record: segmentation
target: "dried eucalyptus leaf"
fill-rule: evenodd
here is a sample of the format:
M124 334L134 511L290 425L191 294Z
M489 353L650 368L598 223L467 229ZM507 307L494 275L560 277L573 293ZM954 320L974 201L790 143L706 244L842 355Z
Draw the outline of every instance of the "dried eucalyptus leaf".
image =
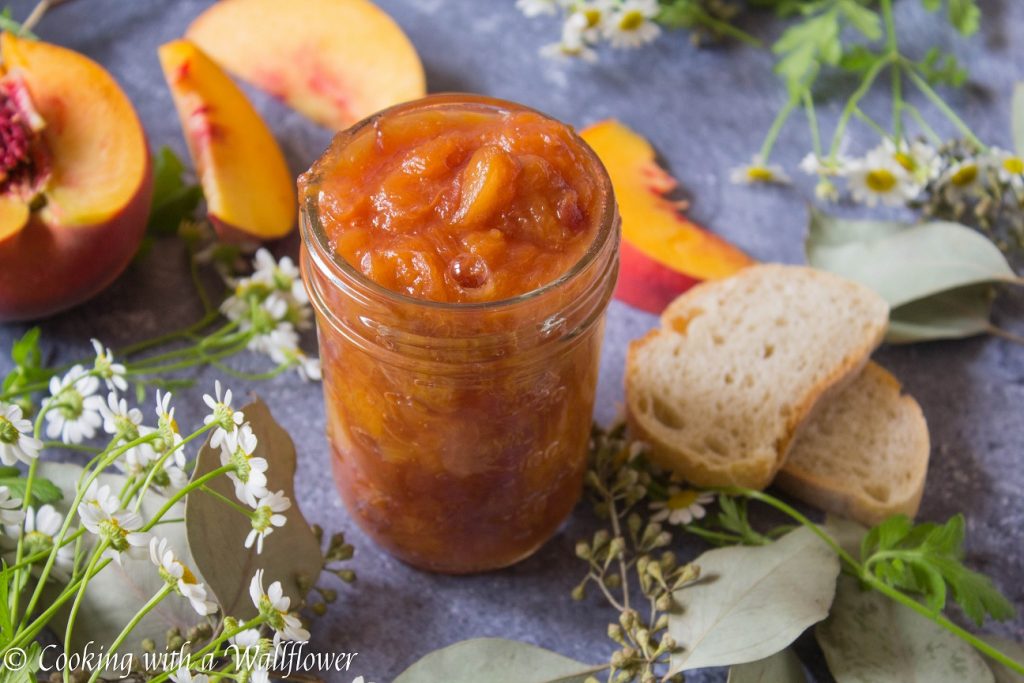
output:
M926 618L875 591L862 589L855 577L840 576L831 615L815 629L816 638L823 650L830 670L838 683L904 683L908 681L926 681L930 683L994 683L993 674L980 655L967 643Z
M72 649L80 653L92 642L92 648L109 646L144 604L164 586L164 582L148 557L136 559L124 557L120 566L112 561L89 582L72 629ZM187 600L177 595L170 595L160 602L133 630L120 648L118 653L130 653L136 658L142 655L142 640L149 638L160 644L164 643L169 629L178 628L185 632L203 621ZM54 506L66 515L83 468L73 464L40 462L38 472L70 494ZM195 564L188 552L184 524L180 521L157 525L152 532L168 540L169 545L183 562L194 568ZM147 520L167 503L166 497L150 491L144 498L141 512ZM63 643L70 606L69 601L50 623ZM101 485L109 485L112 491L120 491L126 482L125 476L104 473L99 478ZM180 519L184 514L183 505L177 504L167 514L165 519ZM123 672L113 671L107 677L120 678ZM56 597L55 592L49 592L49 599ZM88 534L84 538L91 540L92 536Z
M877 292L894 308L954 289L978 284L1002 282L1018 282L1017 277L996 245L976 231L953 222L934 222L905 226L897 231L890 222L876 224L866 221L852 222L813 211L805 248L809 264L865 284ZM854 238L859 233L862 239Z
M800 527L768 545L720 548L706 552L693 562L701 568L701 580L676 592L674 597L682 607L681 613L670 615L669 632L683 649L671 658L670 673L715 666L723 666L756 661L779 651L791 644L806 628L827 617L840 567L835 553L809 529Z
M734 666L729 669L727 683L806 683L806 678L802 664L792 648L787 648L765 659Z
M1024 645L999 636L979 633L978 637L1018 662L1024 662ZM994 676L995 683L1024 683L1024 676L1011 670L1004 665L993 660L983 655L991 669Z
M252 527L249 519L214 496L200 491L188 495L185 513L188 545L198 567L224 613L245 620L257 614L248 593L250 581L257 569L264 569L267 583L280 579L285 593L296 609L321 571L323 562L319 544L298 506L294 489L296 450L288 433L275 422L267 406L259 399L241 409L259 442L253 455L267 459L267 488L271 491L282 490L292 501L292 507L285 513L287 524L266 537L262 554L257 554L254 548L246 550L243 544ZM207 441L200 451L193 476L193 480L220 467L220 450L212 448ZM207 487L227 498L235 500L234 486L227 476L219 476L207 483Z
M943 292L921 300L909 303L891 310L886 339L889 343L899 344L941 339L957 339L987 333L993 328L990 322L994 291L990 285L976 285Z
M583 683L587 677L606 668L605 666L590 666L528 643L494 638L482 638L462 641L428 654L398 676L393 683L479 683L483 681L491 683Z

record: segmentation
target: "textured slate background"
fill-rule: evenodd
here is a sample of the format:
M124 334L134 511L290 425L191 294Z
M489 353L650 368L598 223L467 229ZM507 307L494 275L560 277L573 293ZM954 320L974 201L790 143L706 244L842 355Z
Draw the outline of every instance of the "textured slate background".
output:
M466 90L519 100L580 126L614 116L648 136L693 199L692 216L763 260L799 262L811 181L800 177L792 189L751 189L730 185L727 172L754 152L785 94L771 73L771 55L747 47L693 48L681 34L666 35L647 50L604 55L599 65L556 64L537 57L537 49L558 36L554 21L524 19L507 0L379 0L409 34L424 58L431 91ZM236 389L258 390L296 441L300 452L299 501L307 516L330 530L345 530L357 547L358 583L312 629L316 649L359 652L352 672L328 676L328 680L346 683L359 673L376 682L388 681L425 652L461 639L486 635L528 640L586 661L601 661L611 649L603 633L613 613L593 600L578 606L568 597L582 570L572 551L575 541L595 528L589 512L581 508L562 532L536 556L508 571L467 578L437 577L415 571L382 554L347 520L328 477L320 388L289 376L256 385L232 382ZM921 517L940 521L961 510L968 518L970 564L990 574L1017 605L1024 608L1024 471L1019 465L1024 449L1021 404L1024 399L1024 349L996 338L882 349L877 355L921 402L932 428L934 451ZM81 0L56 10L37 29L43 38L79 49L107 66L135 101L154 147L167 144L184 154L184 144L154 50L158 44L177 37L208 2L201 0ZM41 323L51 359L64 361L87 354L89 337L98 336L114 347L186 324L199 317L180 248L165 242L92 303ZM1024 75L1024 4L1013 0L982 0L985 16L982 33L969 42L960 39L910 0L902 0L896 9L909 51L920 55L931 45L949 45L971 69L971 85L950 98L983 139L1009 148L1009 93L1015 79ZM604 357L598 418L608 420L620 399L624 344L650 327L654 319L613 302ZM279 136L295 172L303 171L326 145L330 136L279 104L252 93ZM810 146L803 125L795 122L783 132L777 157L792 170ZM182 424L195 424L203 413L199 398L218 373L209 372L177 402ZM1024 296L1005 294L998 305L997 322L1022 330ZM764 14L749 16L746 28L771 40L779 25ZM991 629L1024 641L1024 617ZM0 345L5 348L26 326L0 326ZM827 130L841 103L829 100L820 112ZM854 125L851 152L871 137ZM724 681L724 671L692 676L693 681ZM811 669L828 681L805 638ZM15 0L14 16L25 17L32 2ZM244 358L244 367L265 368L262 359ZM884 114L871 100L867 109Z

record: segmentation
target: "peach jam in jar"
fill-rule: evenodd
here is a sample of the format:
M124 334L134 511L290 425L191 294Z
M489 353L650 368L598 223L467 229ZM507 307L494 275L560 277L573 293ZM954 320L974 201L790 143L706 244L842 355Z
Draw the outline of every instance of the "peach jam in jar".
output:
M476 572L507 566L533 553L562 523L580 496L592 416L605 311L614 287L618 265L619 220L609 179L598 158L568 126L519 104L471 95L442 95L404 104L384 111L339 134L323 157L300 179L303 276L317 314L333 474L345 504L359 525L389 552L417 567L448 573Z

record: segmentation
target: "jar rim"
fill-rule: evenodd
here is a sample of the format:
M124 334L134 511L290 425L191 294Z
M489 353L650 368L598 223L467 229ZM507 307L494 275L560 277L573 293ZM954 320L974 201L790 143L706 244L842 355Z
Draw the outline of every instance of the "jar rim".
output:
M562 286L588 270L598 259L611 239L616 238L617 209L610 178L603 163L591 147L570 127L573 138L591 159L599 173L604 199L597 233L584 254L567 270L558 277L540 286L514 296L491 301L473 302L449 302L428 300L390 289L370 279L331 248L326 232L319 218L319 184L311 169L302 174L299 179L313 178L300 200L300 229L302 240L309 249L317 268L337 283L340 274L333 271L332 266L356 284L374 295L405 306L419 307L426 310L475 313L513 308L538 299ZM342 136L351 138L382 117L405 112L462 105L499 111L510 110L532 112L551 120L557 120L533 108L511 101L474 94L453 92L436 94L389 107L374 114L338 133L332 141L331 146Z

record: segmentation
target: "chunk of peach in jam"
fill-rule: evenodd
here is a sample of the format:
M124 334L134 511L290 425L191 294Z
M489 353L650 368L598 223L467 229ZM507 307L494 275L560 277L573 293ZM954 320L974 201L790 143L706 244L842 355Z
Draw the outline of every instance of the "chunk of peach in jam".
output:
M413 297L440 302L480 302L511 298L557 279L581 258L593 240L602 200L592 173L593 162L568 127L532 111L518 110L483 114L479 111L417 112L393 119L379 119L339 155L318 163L323 178L319 209L335 251L370 279L390 289Z

